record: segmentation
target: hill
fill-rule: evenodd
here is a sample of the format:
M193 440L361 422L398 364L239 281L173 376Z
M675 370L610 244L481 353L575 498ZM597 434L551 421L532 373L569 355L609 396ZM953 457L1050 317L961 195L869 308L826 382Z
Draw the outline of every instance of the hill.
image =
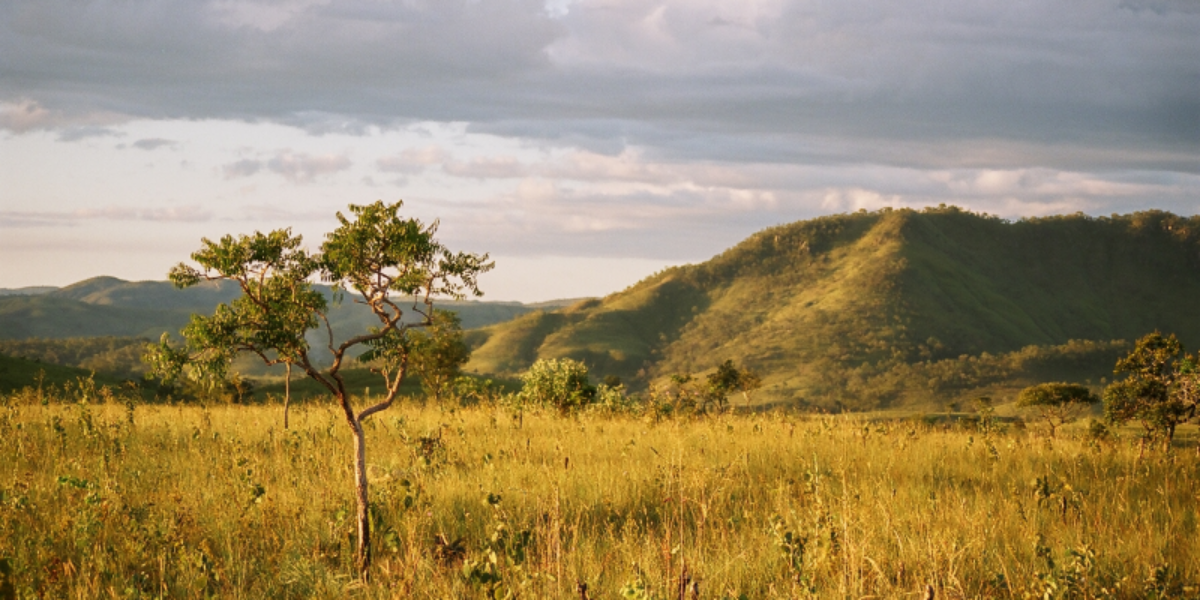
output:
M9 294L0 294L0 339L51 338L69 338L111 336L143 337L156 340L163 332L177 333L192 313L211 314L216 304L229 302L241 293L236 286L228 282L209 282L180 291L167 281L132 282L110 277L96 277L61 288L51 288L47 291L27 292L11 289ZM564 301L527 305L515 302L456 301L437 301L437 307L457 312L466 328L479 327L508 320L546 306L560 306ZM329 317L336 331L359 331L375 323L369 311L357 305L347 296L343 302L333 304ZM333 292L320 285L330 297Z
M469 370L510 376L540 357L571 357L585 361L599 375L615 374L640 387L674 373L703 373L729 358L758 372L765 382L757 400L843 407L935 406L984 394L1003 396L1034 382L1061 378L1098 384L1129 341L1155 329L1174 332L1193 347L1200 342L1200 314L1192 308L1200 288L1200 220L1157 211L1094 218L1079 214L1010 222L945 206L923 211L889 210L829 216L763 230L705 263L667 269L619 293L552 312L538 312L470 334L475 351Z
M131 282L112 277L95 277L61 288L24 288L0 292L0 355L36 359L46 364L78 367L124 378L141 376L145 369L138 358L147 340L157 340L165 331L175 336L194 313L211 314L217 304L231 302L241 291L230 282L209 282L181 291L166 281ZM516 302L438 301L436 307L457 312L466 328L479 327L505 321L541 308L556 308L571 301L560 300L528 305ZM377 323L369 311L354 303L348 296L339 302L332 302L329 319L337 335L354 335ZM245 375L257 377L283 375L283 368L266 369L257 358L244 357L236 362L236 368ZM320 286L332 300L333 293L328 287Z

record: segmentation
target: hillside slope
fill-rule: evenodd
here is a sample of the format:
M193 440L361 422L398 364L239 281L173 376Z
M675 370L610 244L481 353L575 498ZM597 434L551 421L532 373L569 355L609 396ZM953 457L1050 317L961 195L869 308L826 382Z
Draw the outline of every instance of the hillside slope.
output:
M863 408L942 403L983 394L1008 394L1032 381L1067 378L1095 383L1108 374L1124 343L1155 329L1174 332L1193 347L1200 339L1200 314L1192 308L1200 288L1200 220L1153 211L1101 219L1075 215L1010 222L949 207L921 211L897 210L830 216L767 229L705 263L669 269L619 293L555 312L536 313L471 334L476 353L468 368L483 373L514 374L537 358L566 356L586 361L598 375L614 374L640 385L680 372L701 373L729 359L758 371L765 381L758 400Z

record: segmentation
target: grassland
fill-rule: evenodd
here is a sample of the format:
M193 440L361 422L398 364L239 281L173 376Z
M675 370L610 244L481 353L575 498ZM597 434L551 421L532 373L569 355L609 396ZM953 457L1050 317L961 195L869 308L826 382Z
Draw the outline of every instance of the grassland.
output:
M113 395L107 402L43 404L31 391L6 396L0 411L0 558L9 567L15 598L490 598L578 598L577 584L586 583L591 598L853 598L916 597L931 585L939 598L1195 597L1200 579L1200 542L1196 536L1198 467L1193 432L1172 451L1140 454L1134 435L1096 442L1071 429L1054 441L1032 428L1001 431L911 421L769 413L654 422L650 417L593 413L569 417L486 406L452 410L406 403L371 420L367 431L377 559L367 586L352 577L353 510L348 429L339 414L314 401L293 408L290 431L281 429L281 407L136 405Z

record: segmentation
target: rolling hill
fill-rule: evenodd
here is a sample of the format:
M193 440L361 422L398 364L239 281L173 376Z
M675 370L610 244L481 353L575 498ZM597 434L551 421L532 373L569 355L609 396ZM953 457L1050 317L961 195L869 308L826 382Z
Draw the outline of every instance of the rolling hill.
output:
M112 277L95 277L61 288L24 288L17 290L0 290L0 355L38 359L43 363L85 368L121 377L138 376L145 370L139 359L141 349L148 340L157 340L164 331L176 335L194 313L211 314L217 304L232 301L241 291L230 282L207 282L185 290L176 289L171 283L163 281L131 282ZM437 307L457 312L466 328L483 326L511 319L538 309L559 307L572 301L554 301L528 305L515 302L439 301ZM340 336L354 335L377 323L367 309L353 303L348 297L332 307L329 317L335 333ZM247 356L238 360L236 367L242 374L258 377L283 374L282 367L272 370L266 369L257 358Z
M217 304L231 301L241 293L236 286L228 282L208 282L180 291L167 281L132 282L110 277L95 277L61 288L27 288L0 295L0 339L101 337L106 336L129 336L156 339L164 332L177 333L192 313L211 314ZM437 307L458 312L465 328L478 327L511 319L544 307L558 307L570 301L554 301L533 305L512 302L446 301L437 302ZM360 331L375 321L368 311L352 302L348 296L345 300L334 305L329 316L335 331Z
M675 373L702 373L729 359L757 371L765 382L757 401L810 404L834 409L941 405L982 395L1004 396L1038 380L1067 379L1099 385L1129 341L1155 329L1177 333L1188 345L1200 344L1200 312L1193 309L1200 290L1200 219L1155 211L1095 218L1081 214L1011 221L945 206L921 211L888 209L824 217L763 230L706 263L670 268L616 294L555 311L541 311L470 333L475 352L468 370L509 376L542 357L570 357L585 361L597 375L615 374L640 387Z

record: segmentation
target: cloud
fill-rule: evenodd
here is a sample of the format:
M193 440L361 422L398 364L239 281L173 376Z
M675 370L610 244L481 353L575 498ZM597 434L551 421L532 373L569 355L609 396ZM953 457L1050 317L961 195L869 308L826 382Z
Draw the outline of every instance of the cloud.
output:
M59 124L50 111L31 99L23 99L15 102L0 103L0 129L5 129L17 133L23 133L34 130L51 127Z
M941 3L900 0L584 0L547 4L541 0L495 0L484 2L300 1L93 3L83 18L76 5L17 0L0 5L0 88L10 95L2 126L15 133L52 125L53 120L100 112L143 118L241 119L293 124L315 132L359 133L421 121L469 123L473 131L572 144L606 153L634 146L679 159L887 164L941 168L965 155L978 167L1105 168L1127 166L1200 172L1200 16L1190 2L1105 0L1086 3ZM498 165L451 165L483 174Z
M0 98L0 129L20 134L43 130L57 130L59 141L76 141L90 137L122 135L117 131L107 126L127 121L128 117L114 113L91 109L78 111L71 113L59 110L51 110L34 100L27 98L19 98L14 100L6 101Z
M449 155L440 146L434 145L430 145L420 148L409 148L396 155L383 157L376 161L376 165L379 170L390 173L413 174L422 172L431 166L438 165L449 159Z
M251 159L241 159L236 161L222 166L221 171L226 179L232 179L252 176L262 170L264 166L263 161Z
M458 177L486 179L503 179L524 177L529 173L529 169L514 156L496 156L490 157L475 158L465 162L446 162L443 166L443 170L448 174Z
M214 216L213 212L205 207L193 205L166 207L139 207L116 205L81 208L71 210L47 211L24 211L0 210L0 228L16 228L73 226L92 221L139 221L162 222L184 222L189 223L210 221Z
M72 142L90 138L103 137L120 137L125 135L117 129L95 125L74 126L59 131L58 140L64 142Z
M350 168L351 162L346 155L336 154L319 155L315 156L302 153L282 152L265 162L265 167L269 170L281 175L293 183L310 183L320 177L333 174Z
M261 159L245 158L223 165L220 169L226 179L250 177L264 170L279 174L294 184L307 184L324 177L349 169L353 165L346 154L334 154L314 155L282 149L269 158Z
M151 151L163 147L173 147L177 146L177 142L162 138L143 138L132 143L132 146L139 149Z

